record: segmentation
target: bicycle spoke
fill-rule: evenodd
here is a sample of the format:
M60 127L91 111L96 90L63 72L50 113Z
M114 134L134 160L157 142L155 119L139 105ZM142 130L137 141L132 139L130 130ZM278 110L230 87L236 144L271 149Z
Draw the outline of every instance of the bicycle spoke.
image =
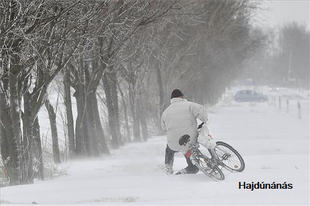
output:
M222 163L219 164L223 165L226 169L233 171L237 171L240 172L244 170L244 162L242 158L238 152L229 145L227 143L219 142L218 141L217 145L214 150L218 158Z
M232 168L236 169L241 167L241 165L239 161L238 157L235 156L229 149L225 148L221 148L217 147L215 151L220 159L227 165L232 167Z

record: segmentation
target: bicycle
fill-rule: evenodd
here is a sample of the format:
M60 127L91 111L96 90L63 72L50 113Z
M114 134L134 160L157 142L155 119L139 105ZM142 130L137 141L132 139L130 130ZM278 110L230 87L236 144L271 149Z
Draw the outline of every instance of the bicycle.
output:
M200 171L217 181L220 180L220 181L225 179L225 176L222 170L224 168L231 172L242 172L245 168L245 163L242 157L237 150L230 145L226 143L221 141L217 141L215 146L214 151L208 150L211 156L211 158L205 155L199 150L199 146L198 142L193 144L189 144L190 138L189 134L184 134L179 140L179 144L185 146L187 149L185 156L189 158L194 165L198 167ZM198 130L201 128L204 123L198 126Z

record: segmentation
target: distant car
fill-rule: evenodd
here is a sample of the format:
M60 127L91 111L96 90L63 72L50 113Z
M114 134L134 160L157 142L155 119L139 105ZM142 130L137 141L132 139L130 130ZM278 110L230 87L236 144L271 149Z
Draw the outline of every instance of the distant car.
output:
M270 87L269 90L271 92L279 92L280 89L277 87Z
M240 102L263 102L268 100L268 98L267 96L257 92L253 90L241 90L237 92L234 97L235 101Z

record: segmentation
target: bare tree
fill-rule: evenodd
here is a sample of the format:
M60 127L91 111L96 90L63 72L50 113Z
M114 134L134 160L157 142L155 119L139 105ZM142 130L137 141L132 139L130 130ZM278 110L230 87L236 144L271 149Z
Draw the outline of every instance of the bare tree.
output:
M1 95L1 110L8 110L9 114L5 117L1 112L1 118L2 122L9 122L9 125L3 125L1 130L5 135L6 141L2 141L4 147L9 148L6 155L3 156L6 166L10 172L10 184L14 184L29 183L33 181L33 162L31 150L33 131L33 126L40 108L44 104L48 85L64 67L73 54L78 43L78 40L70 40L66 39L74 32L74 26L68 26L68 19L69 14L73 13L78 3L67 1L63 2L45 1L36 1L24 2L9 0L7 1L2 1L1 10L2 19L1 24L1 65L1 77L0 81L1 87L0 91ZM14 132L8 132L9 129Z
M59 146L58 139L57 127L56 118L56 113L53 106L51 104L48 98L46 98L45 105L46 109L47 109L50 121L51 130L52 138L53 157L55 163L61 163L60 156Z

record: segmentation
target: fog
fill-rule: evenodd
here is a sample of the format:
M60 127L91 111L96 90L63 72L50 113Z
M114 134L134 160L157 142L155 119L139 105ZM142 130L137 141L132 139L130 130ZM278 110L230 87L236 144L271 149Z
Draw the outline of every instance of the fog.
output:
M132 201L139 204L182 204L176 198L178 193L153 199L149 192L140 203L138 197L146 186L143 182L156 185L156 193L165 188L156 183L164 179L181 187L186 185L175 183L184 179L169 179L164 175L163 164L166 137L161 124L161 114L170 105L171 93L176 88L181 90L186 100L203 105L210 114L210 129L214 128L219 140L231 141L236 148L245 154L245 158L249 161L248 173L229 179L226 186L230 188L243 177L249 181L264 181L265 177L283 172L280 181L291 181L301 187L288 194L303 198L299 203L306 202L309 178L305 183L289 174L295 165L291 153L300 158L297 167L302 177L310 171L301 164L309 157L309 132L309 21L309 1L205 0L118 0L114 1L104 0L21 1L15 0L2 0L0 4L0 171L0 184L4 192L0 204L31 204L22 196L24 185L41 185L31 186L30 195L34 195L33 202L52 204L54 199L47 196L58 192L52 188L57 182L70 184L65 190L70 190L69 199L59 199L58 204L94 203L99 199L99 203L127 203ZM112 180L127 173L137 174L135 180L138 184L135 192L126 197L128 190L108 193L109 188L120 189L121 181L115 185L106 179L110 174ZM82 178L87 187L78 191L82 194L96 183L106 184L104 189L97 187L97 193L89 192L87 196L77 201L73 201L75 194L71 193ZM212 187L198 186L197 194L203 195L200 190L217 188L207 196L216 204L218 200L229 196L228 189L220 196L221 185L212 182ZM247 195L237 195L239 190L235 190L231 201L236 203ZM129 158L135 158L139 155L143 156L138 165L127 162ZM294 136L303 147L290 149L294 144L289 135ZM273 203L285 193L278 192L269 196ZM201 174L191 179L184 181L194 181L193 187L200 183ZM48 191L39 201L36 196L43 187ZM289 159L290 170L286 170L284 162L278 163L284 157ZM268 167L264 163L265 159L260 156L267 150ZM131 185L130 175L125 175L122 180ZM156 167L149 167L147 157L156 163ZM136 151L137 155L125 156L131 149ZM264 178L259 179L261 171L267 167ZM242 131L243 122L249 123L247 130ZM260 146L259 151L251 145L251 141ZM265 125L260 125L264 118L269 119ZM180 157L177 168L181 169L182 161ZM73 179L66 179L66 174L73 175ZM93 170L105 170L100 175ZM279 142L285 149L274 146ZM288 141L281 142L282 134ZM92 184L87 184L88 173ZM98 194L106 192L107 196L102 197ZM205 204L198 200L192 204ZM139 175L143 175L145 179L139 180ZM261 137L266 145L260 144ZM148 177L156 180L147 182ZM233 126L223 126L231 122ZM229 200L220 203L230 204ZM15 195L20 198L14 202ZM121 173L114 168L121 168ZM263 196L258 195L256 201ZM188 204L192 203L183 199Z

